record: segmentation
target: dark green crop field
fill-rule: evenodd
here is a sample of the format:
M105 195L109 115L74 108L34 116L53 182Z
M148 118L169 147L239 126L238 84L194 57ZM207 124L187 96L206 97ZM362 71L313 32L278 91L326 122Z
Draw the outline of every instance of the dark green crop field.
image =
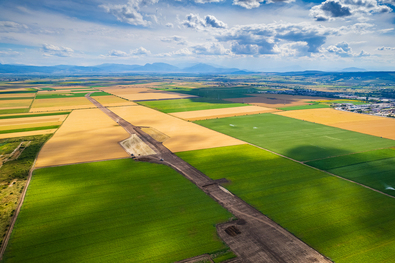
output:
M388 149L384 149L336 157L330 158L309 162L307 164L329 172L371 187L391 195L395 196L395 149L390 148Z
M172 262L206 253L213 252L227 248L216 235L215 224L226 221L233 216L229 213L189 181L168 167L149 163L137 163L130 159L117 160L39 169L35 171L5 255L5 262L120 262Z
M301 161L313 160L350 153L377 149L395 146L395 141L332 127L268 113L262 114L208 120L196 121L196 123L209 128L256 145L295 159Z
M226 178L232 182L224 186L311 246L338 263L383 262L391 262L395 256L395 199L391 198L358 185L335 177L249 145L240 145L177 153L182 158L213 179Z
M191 99L184 99L166 100L150 101L138 102L139 104L167 113L180 112L200 110L213 109L234 107L249 106L246 104L236 103L232 103L227 101L205 98L193 98Z

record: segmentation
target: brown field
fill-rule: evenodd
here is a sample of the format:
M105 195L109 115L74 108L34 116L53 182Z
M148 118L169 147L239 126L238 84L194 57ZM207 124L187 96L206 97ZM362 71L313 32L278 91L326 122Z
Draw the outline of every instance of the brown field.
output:
M50 111L65 110L77 109L86 108L94 108L95 106L88 100L84 97L76 97L72 98L66 98L44 99L36 99L33 103L32 108L31 106L30 112Z
M101 88L104 91L118 96L132 101L152 100L163 99L171 99L184 98L197 97L195 96L186 94L182 94L173 92L169 92L158 90L154 90L147 87L155 87L151 84L143 84L141 85L133 85L117 86Z
M84 162L99 161L108 159L125 158L129 156L118 143L130 136L124 129L112 120L100 110L96 108L97 109L74 110L67 119L50 140L44 146L40 152L37 160L36 167L41 167L57 165L61 165Z
M383 117L340 111L328 108L323 108L319 109L315 109L301 110L289 111L274 113L280 115L322 124L362 133L395 140L395 119Z
M184 112L170 113L170 115L190 121L201 120L206 119L221 118L235 116L248 115L261 113L277 111L276 109L256 106L246 106L244 107L234 107L230 108L212 109L206 110L190 111Z
M19 129L26 128L39 127L57 125L61 125L68 115L55 115L57 116L53 116L31 117L26 118L6 119L0 119L0 131L4 130Z
M130 101L114 96L95 96L93 98L104 106L123 106L138 105L135 103Z
M24 108L29 108L30 105L32 101L32 99L23 99L19 100L1 100L0 103L0 109L7 109Z
M190 122L185 121L180 119L155 110L142 106L128 106L124 107L118 107L110 108L113 112L117 114L134 125L139 126L145 126L152 127L170 137L163 144L173 152L187 151L192 150L210 148L234 145L244 144L244 142L206 128Z
M5 134L0 134L0 139L12 138L17 137L31 136L38 135L54 133L57 129L48 129L46 130L40 130L24 132L9 133Z
M11 98L28 97L33 97L37 94L33 93L25 93L3 94L0 93L0 98Z
M231 102L246 103L254 105L272 108L280 108L284 107L293 106L307 105L309 101L329 100L327 98L321 97L299 96L295 95L275 94L255 94L250 97L224 99Z

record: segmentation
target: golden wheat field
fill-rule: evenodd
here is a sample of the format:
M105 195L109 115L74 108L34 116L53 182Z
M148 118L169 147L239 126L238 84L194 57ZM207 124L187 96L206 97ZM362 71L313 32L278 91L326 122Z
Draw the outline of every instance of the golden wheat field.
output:
M280 112L275 113L275 114L318 123L353 131L395 140L395 119L383 117L361 114L343 111L327 108L323 108L317 109L300 110Z
M129 106L125 107L114 107L109 109L132 124L138 126L145 126L152 127L170 137L163 144L169 149L174 152L186 151L200 149L210 148L234 145L244 144L244 142L193 123L185 121L180 119L155 110L142 106Z
M29 108L30 105L32 101L32 99L23 99L19 100L1 100L0 103L0 109L8 109L25 108Z
M17 93L5 94L1 94L0 92L0 98L16 98L27 97L25 98L35 97L36 94L34 93Z
M111 119L99 109L86 109L82 110L76 110L72 112L63 124L49 141L44 146L40 152L36 163L36 167L41 167L57 165L61 165L84 162L97 161L120 158L125 158L129 156L118 143L130 136L125 130Z
M17 137L31 136L47 134L53 133L58 129L47 129L45 130L40 130L23 132L9 133L4 134L0 134L0 139L12 138Z
M328 100L328 98L319 97L299 96L295 95L277 94L255 94L250 97L236 98L224 99L232 102L242 103L246 103L258 106L273 108L279 108L293 106L307 105L311 101Z
M56 116L52 116L30 117L25 118L5 119L0 119L0 131L7 130L18 129L27 128L40 127L57 125L61 125L67 116L68 115L57 115Z
M246 106L244 107L234 107L230 108L212 109L206 110L190 111L184 112L170 113L170 115L190 121L209 119L217 118L221 118L235 116L247 115L263 113L277 111L276 109L256 106Z

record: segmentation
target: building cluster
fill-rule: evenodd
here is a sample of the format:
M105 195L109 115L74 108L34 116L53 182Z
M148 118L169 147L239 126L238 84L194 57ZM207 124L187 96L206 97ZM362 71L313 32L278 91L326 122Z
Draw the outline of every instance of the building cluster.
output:
M340 110L367 114L379 116L394 117L395 117L395 100L390 102L375 103L356 105L352 103L334 103L333 105L335 109Z

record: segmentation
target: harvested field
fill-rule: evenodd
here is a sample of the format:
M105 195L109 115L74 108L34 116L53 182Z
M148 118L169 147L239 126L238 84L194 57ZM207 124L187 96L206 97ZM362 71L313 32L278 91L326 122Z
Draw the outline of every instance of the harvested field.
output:
M369 115L348 112L331 109L313 109L311 110L304 110L281 112L276 113L276 114L289 117L323 124L348 130L395 140L395 119Z
M88 100L84 97L78 97L74 98L66 98L44 99L38 99L34 100L33 104L30 110L30 112L50 111L63 110L77 109L86 108L94 108L95 106Z
M168 92L159 90L155 90L139 85L130 85L126 86L117 86L101 88L104 91L129 100L134 101L154 100L163 99L171 99L184 98L197 97L192 95L191 95L172 92ZM145 86L149 86L148 84Z
M137 105L137 104L127 100L114 96L98 96L93 98L96 100L104 106L124 106Z
M0 110L7 109L27 108L29 108L30 104L32 103L32 99L23 99L19 100L1 100L0 106Z
M119 160L73 165L35 170L26 198L19 215L8 247L4 257L4 262L54 263L75 262L95 263L100 262L132 262L169 263L200 255L225 249L224 243L217 237L215 225L228 220L233 216L188 180L167 166L149 163L135 162L130 159Z
M282 116L270 113L263 114L216 119L196 121L196 123L228 135L254 144L300 161L306 161L341 155L350 153L366 151L395 146L395 141L355 132L319 124Z
M230 117L234 116L247 115L263 113L271 112L276 111L275 109L256 106L246 106L242 107L227 108L207 110L191 111L185 112L171 113L170 115L190 121L219 118Z
M159 142L163 142L170 138L169 137L169 136L151 127L144 128L144 127L140 129L150 136L154 139Z
M118 143L119 142L129 137L129 134L121 127L109 118L99 109L74 110L55 134L44 146L40 152L37 160L36 167L42 167L46 166L70 164L74 163L105 160L108 159L125 158L129 156Z
M1 94L0 92L0 98L10 98L27 97L33 97L37 94L33 93L17 93L5 94Z
M395 220L395 199L386 196L363 187L316 170L249 145L241 145L178 153L179 156L213 179L226 178L232 182L226 186L230 191L255 207L312 247L335 262L340 263L383 262L392 262L395 255Z
M50 134L56 132L57 129L48 129L44 130L39 130L23 132L9 133L4 134L0 134L0 139L12 138L30 136L41 135L46 134Z
M153 150L145 143L135 134L132 134L129 138L124 140L125 141L120 142L121 145L129 155L133 155L137 157L139 156L143 156L156 154L157 153Z
M53 116L31 117L26 118L4 119L0 119L0 131L5 130L18 129L35 127L39 127L57 125L61 125L67 116L68 115L57 115Z
M165 134L170 137L163 144L173 152L186 151L196 149L202 149L222 146L243 144L244 142L200 126L163 113L143 106L130 106L128 107L118 107L110 108L110 110L134 125L139 126L145 126L152 127Z
M329 100L326 98L320 97L300 96L296 95L274 94L251 94L250 96L241 98L235 98L225 99L229 101L241 103L246 103L258 106L273 108L279 108L291 106L295 106L306 105L310 104L309 101Z

